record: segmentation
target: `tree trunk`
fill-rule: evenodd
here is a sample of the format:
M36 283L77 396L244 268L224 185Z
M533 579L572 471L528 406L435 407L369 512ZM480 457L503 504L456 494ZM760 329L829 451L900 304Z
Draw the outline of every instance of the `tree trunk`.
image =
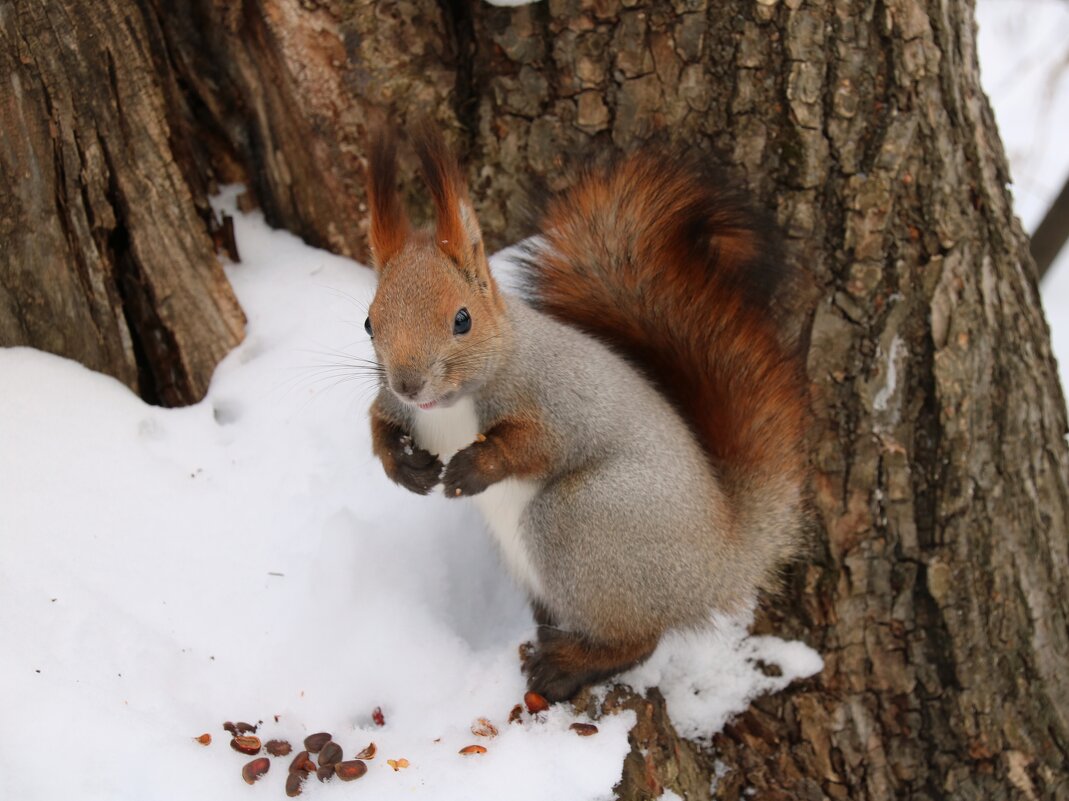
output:
M1069 472L1065 406L1054 368L1026 239L1011 212L1004 155L979 80L971 5L963 0L679 0L650 3L562 0L509 9L455 0L379 3L332 0L193 0L185 5L139 0L145 28L165 37L156 65L171 127L184 133L181 163L190 190L176 181L164 191L196 206L213 179L246 175L270 221L341 253L364 256L363 143L369 116L379 113L401 126L426 113L445 124L467 157L476 204L491 243L504 244L525 233L521 196L538 184L559 189L582 154L629 150L657 140L702 150L773 209L788 237L790 257L809 276L812 289L787 300L802 312L813 398L814 534L810 556L795 567L787 594L769 603L760 627L811 642L827 660L821 676L753 705L703 752L675 738L660 699L614 695L609 704L635 708L640 719L619 796L650 799L671 788L691 799L707 797L716 760L715 798L822 799L1069 799ZM411 161L402 177L413 187Z
M0 182L0 346L27 345L65 355L118 378L151 401L177 406L203 397L215 365L243 337L244 317L214 255L205 220L210 211L205 203L198 209L172 154L172 136L165 113L165 86L151 59L159 35L123 0L42 2L0 2Z

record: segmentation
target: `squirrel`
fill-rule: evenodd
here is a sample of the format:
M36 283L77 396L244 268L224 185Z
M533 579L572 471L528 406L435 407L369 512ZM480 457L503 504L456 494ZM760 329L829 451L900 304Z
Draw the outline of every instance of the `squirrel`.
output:
M436 129L425 122L412 137L436 216L434 231L412 229L397 191L396 140L381 130L370 139L368 161L369 237L378 283L365 325L377 358L381 387L371 407L372 446L389 479L420 495L441 485L448 497L472 497L486 519L508 567L531 599L538 639L523 664L529 688L556 703L647 659L667 630L708 625L711 613L741 611L763 590L774 589L779 569L799 548L807 472L803 441L807 401L801 357L784 339L769 303L785 272L775 240L741 194L705 176L685 159L639 152L606 169L590 169L571 189L551 200L523 261L524 298L502 293L490 271L478 222L457 161Z

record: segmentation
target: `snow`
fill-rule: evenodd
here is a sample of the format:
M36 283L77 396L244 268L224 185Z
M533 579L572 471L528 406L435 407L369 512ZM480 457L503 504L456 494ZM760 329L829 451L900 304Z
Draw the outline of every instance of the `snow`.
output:
M978 43L982 79L993 108L1011 166L1015 210L1027 230L1033 232L1069 175L1069 59L1069 4L1062 0L1029 0L1026 6L1012 0L981 0L977 3ZM1069 248L1064 248L1041 284L1043 304L1051 331L1053 349L1058 362L1063 389L1069 388Z
M737 618L717 617L712 630L698 633L676 632L668 634L650 659L622 676L622 681L641 691L654 687L660 688L667 702L673 724L680 736L705 743L754 698L764 693L777 692L796 680L813 676L823 669L823 661L817 653L801 642L788 642L771 636L746 636L752 617L748 615ZM771 666L767 673L761 671L760 665Z
M466 500L415 496L388 482L370 451L367 408L376 387L358 360L372 356L362 325L374 285L371 271L266 227L260 214L238 215L231 188L219 202L233 214L242 262L227 271L249 320L247 340L221 363L204 402L182 410L149 407L118 382L66 360L29 349L0 349L0 710L0 764L4 799L148 801L282 797L289 757L280 759L252 789L239 776L247 757L232 752L223 721L264 721L257 735L300 743L310 732L332 731L348 759L373 740L379 752L357 784L369 799L609 799L629 749L630 712L597 721L599 734L581 739L567 728L577 719L567 704L510 726L506 717L525 692L516 649L535 632L525 600L507 576L476 510ZM671 638L630 680L643 686L658 682L687 734L705 738L753 697L820 668L820 658L803 646L745 634L745 619L699 633ZM320 785L313 777L304 796L337 799L355 790L338 781ZM469 728L480 716L492 720L501 735L487 742ZM765 677L757 660L781 664L782 679ZM459 756L458 750L477 741L488 747L484 756ZM385 761L403 757L410 767L394 772ZM192 740L206 731L215 739L205 748ZM385 713L381 728L370 717L377 706Z
M904 339L896 334L893 338L887 356L886 370L885 374L886 382L876 394L873 400L873 409L878 412L887 412L890 401L898 386L898 364L905 354L907 345ZM892 422L897 424L897 416Z
M1065 0L1029 0L1026 8L1013 0L980 0L977 5L978 46L983 84L989 96L1011 167L1016 212L1029 232L1036 227L1069 174L1069 149L1065 132L1069 129L1069 7Z

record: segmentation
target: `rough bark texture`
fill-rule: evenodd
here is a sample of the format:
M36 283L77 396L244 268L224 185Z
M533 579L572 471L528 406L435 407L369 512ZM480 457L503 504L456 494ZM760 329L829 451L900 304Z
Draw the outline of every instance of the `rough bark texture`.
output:
M153 401L173 405L197 401L204 393L216 364L243 336L244 319L214 253L205 223L172 156L162 83L153 68L154 31L123 0L33 2L0 2L0 292L0 346L29 345L74 358L95 369L112 374Z
M339 252L363 256L363 141L370 116L383 113L398 125L427 112L445 125L466 154L478 212L492 244L504 244L523 233L522 193L535 185L561 186L582 154L629 150L661 139L704 151L773 210L788 235L791 257L810 277L814 292L801 299L813 393L814 539L810 557L795 568L786 596L771 603L761 626L810 641L827 659L820 677L753 705L702 753L675 737L658 698L613 697L608 705L630 705L641 720L618 794L649 799L670 788L690 799L708 797L714 759L720 761L713 793L719 799L1069 799L1069 464L1065 414L1026 240L1010 208L1003 153L979 81L971 7L967 0L681 0L649 3L559 0L509 10L456 0L378 3L337 0L194 0L186 5L140 0L146 28L162 32L156 60L171 128L183 134L179 161L197 206L211 181L247 176L270 220ZM36 98L25 87L15 104L7 81L1 87L4 119ZM34 156L46 169L72 156L65 149ZM187 197L172 169L166 194ZM12 64L24 86L40 71ZM4 128L3 148L26 147ZM5 211L3 241L13 241ZM18 51L5 39L4 58Z
M227 180L245 177L232 171L235 163L248 170L248 179L270 223L293 230L309 242L349 256L365 257L367 216L363 178L364 150L370 117L376 114L400 125L420 115L448 108L455 81L455 58L447 16L433 3L316 2L312 0L255 0L243 3L224 0L191 0L180 5L156 0L142 0L160 20L174 72L190 91L177 123L190 132L208 131L211 135L198 145L197 164L210 165ZM408 186L414 187L414 164L403 172ZM449 113L438 115L448 123Z

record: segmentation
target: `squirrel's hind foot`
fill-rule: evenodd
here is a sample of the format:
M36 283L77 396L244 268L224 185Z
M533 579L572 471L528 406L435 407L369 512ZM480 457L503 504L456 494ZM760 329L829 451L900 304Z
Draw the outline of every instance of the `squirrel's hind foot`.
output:
M607 679L642 662L651 655L657 644L659 637L616 643L596 643L576 633L543 625L538 627L538 642L533 652L528 655L523 666L528 676L528 687L553 703L571 699L584 687Z

